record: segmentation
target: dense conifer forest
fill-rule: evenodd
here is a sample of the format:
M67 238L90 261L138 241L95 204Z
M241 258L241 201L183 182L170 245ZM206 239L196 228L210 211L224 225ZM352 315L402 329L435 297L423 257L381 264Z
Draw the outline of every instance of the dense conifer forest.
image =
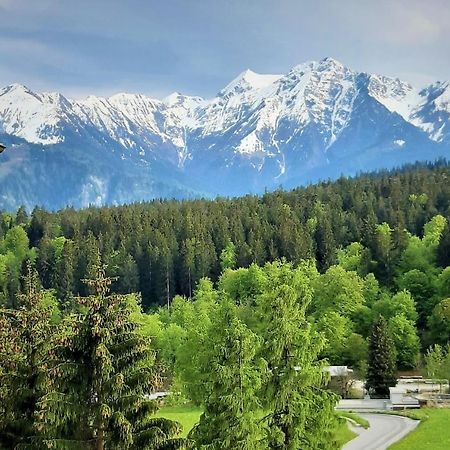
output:
M221 271L220 254L229 241L236 247L236 267L247 267L252 263L261 264L283 258L296 264L303 259L316 258L318 269L321 273L337 262L337 250L359 241L368 253L368 259L377 262L371 269L382 284L391 286L395 277L395 271L408 240L408 232L417 236L423 236L424 225L436 215L450 216L450 167L442 162L435 165L410 167L402 170L361 176L355 179L344 178L286 192L282 190L264 195L230 199L182 201L156 201L117 207L91 208L79 211L68 208L53 214L36 207L29 217L23 208L15 214L2 213L0 223L1 254L0 273L8 273L8 283L2 282L1 302L12 305L19 288L19 281L26 259L33 259L44 288L54 288L61 299L87 292L81 280L85 278L98 250L108 268L108 275L120 277L112 288L117 293L141 292L144 308L165 304L178 294L190 297L196 284L204 276L216 281ZM384 248L376 227L384 222L389 236L389 248ZM449 234L446 229L438 263L446 266L445 244ZM10 250L17 253L17 261L10 261Z
M337 449L333 434L336 424L333 407L338 398L326 388L325 364L350 365L367 379L370 393L383 397L396 379L396 370L424 369L433 377L450 378L450 165L441 162L317 184L307 187L233 199L166 201L80 210L66 209L53 213L37 208L29 214L22 208L13 214L4 212L0 218L0 412L0 446L50 445L54 448L276 448ZM163 389L172 391L172 398L202 406L202 417L187 439L178 439L179 425L153 416L158 406L145 395Z

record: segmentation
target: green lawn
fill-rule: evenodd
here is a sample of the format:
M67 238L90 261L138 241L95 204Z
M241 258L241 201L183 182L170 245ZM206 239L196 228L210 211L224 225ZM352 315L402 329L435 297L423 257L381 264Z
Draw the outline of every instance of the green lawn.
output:
M402 440L398 443L390 447L389 450L446 450L450 449L450 409L421 409L408 414L413 418L420 418L421 422L415 430L409 434Z
M350 411L339 411L338 410L337 415L342 418L347 418L366 429L369 428L369 422L365 419Z
M163 407L158 411L157 416L177 421L182 424L183 428L182 436L185 437L191 429L198 421L202 412L201 408L188 405L183 406L167 406ZM337 433L337 440L341 446L355 437L357 435L349 429L345 420L340 420L340 424Z
M183 406L167 406L163 407L157 412L157 416L162 417L176 421L180 423L183 427L182 437L186 437L188 433L198 421L202 412L201 408L189 405Z
M340 422L339 426L336 433L336 439L339 445L339 448L342 448L342 446L357 436L358 435L349 429L349 428L346 420L341 419Z

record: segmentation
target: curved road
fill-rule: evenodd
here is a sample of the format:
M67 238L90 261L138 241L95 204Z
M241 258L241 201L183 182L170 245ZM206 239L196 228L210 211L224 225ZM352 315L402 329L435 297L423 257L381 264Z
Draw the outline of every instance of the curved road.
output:
M360 435L348 443L343 448L343 450L384 450L407 435L411 431L419 424L419 420L413 420L405 417L383 414L365 414L357 414L369 421L370 426L367 430L361 427L352 427L352 430Z

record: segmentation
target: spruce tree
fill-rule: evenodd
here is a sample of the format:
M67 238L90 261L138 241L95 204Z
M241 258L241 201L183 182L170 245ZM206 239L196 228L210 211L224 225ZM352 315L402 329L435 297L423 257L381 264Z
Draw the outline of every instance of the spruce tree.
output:
M56 289L57 295L64 308L71 306L71 302L75 286L74 278L75 264L75 259L74 246L72 241L67 239L64 243L64 245L61 256L56 263L56 269L54 275L54 285Z
M388 388L396 385L396 353L394 344L389 332L386 320L380 315L373 325L369 341L369 348L368 365L366 387L370 395L376 398L388 398L390 393Z
M448 221L447 222L440 238L437 250L437 261L440 266L444 268L450 266L450 225Z
M51 448L116 449L148 449L181 448L186 444L183 440L172 437L180 431L179 423L152 417L157 408L156 403L147 398L155 386L154 358L148 342L137 330L137 325L132 319L132 312L137 308L133 303L133 297L109 294L112 279L108 278L97 254L97 263L92 266L91 273L95 273L95 279L84 280L92 293L87 297L78 299L81 309L85 308L85 313L69 316L53 352L47 380L47 393L40 402L40 428L44 434L44 444Z
M257 393L261 385L264 366L261 359L259 363L256 356L260 342L259 338L236 316L236 307L230 300L224 299L221 304L217 316L213 321L210 331L210 337L201 351L205 352L203 371L205 375L204 380L204 410L199 423L190 434L197 444L196 448L216 450L256 450L266 448L263 441L263 433L257 412L259 405Z
M328 215L323 214L318 221L315 235L316 245L316 254L317 264L320 271L324 271L334 264L336 257L336 246L331 223Z
M44 370L45 358L53 329L51 322L52 308L44 302L44 295L40 288L37 273L28 262L27 273L24 282L25 289L23 293L18 295L18 308L13 310L0 310L0 326L3 330L0 334L0 352L1 357L0 380L1 389L0 398L0 448L15 448L21 446L28 445L36 440L37 432L35 425L35 415L38 410L38 402L43 393L40 379Z

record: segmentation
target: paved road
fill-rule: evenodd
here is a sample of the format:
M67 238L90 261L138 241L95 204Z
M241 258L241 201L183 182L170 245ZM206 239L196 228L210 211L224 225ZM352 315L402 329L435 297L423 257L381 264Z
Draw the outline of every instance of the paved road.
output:
M367 430L361 427L351 428L360 435L348 443L343 448L343 450L384 450L394 443L400 440L418 425L419 421L414 420L403 417L383 414L357 414L369 421L370 426Z

